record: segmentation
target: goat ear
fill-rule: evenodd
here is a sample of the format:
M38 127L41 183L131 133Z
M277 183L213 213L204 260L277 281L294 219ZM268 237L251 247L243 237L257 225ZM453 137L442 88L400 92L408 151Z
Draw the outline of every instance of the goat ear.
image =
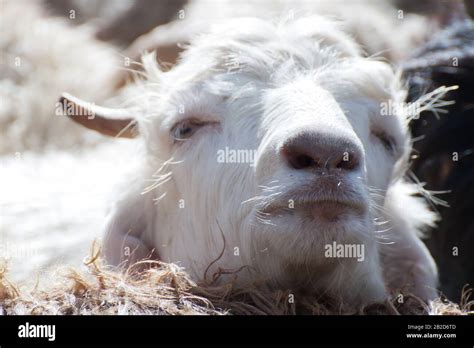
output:
M116 137L133 138L138 134L135 118L131 117L128 111L124 109L115 109L97 106L82 100L66 93L63 93L59 101L62 113L74 121L88 128L99 132L105 135Z

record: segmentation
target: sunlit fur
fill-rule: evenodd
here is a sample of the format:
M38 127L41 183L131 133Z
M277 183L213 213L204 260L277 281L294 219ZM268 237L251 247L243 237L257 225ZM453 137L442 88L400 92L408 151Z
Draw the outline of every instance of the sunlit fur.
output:
M361 57L357 45L332 22L322 17L313 16L277 23L251 18L234 20L217 26L209 33L195 39L184 53L180 63L169 72L161 72L152 56L144 56L146 79L136 86L132 109L138 118L144 146L143 164L134 177L129 177L110 217L105 243L105 254L111 263L120 264L124 246L140 249L142 257L153 248L162 260L181 264L200 282L209 266L207 277L218 269L233 270L248 266L237 273L237 282L242 285L254 280L263 280L275 288L303 289L320 294L341 295L347 302L358 303L379 300L401 288L412 291L425 299L433 297L436 284L436 269L431 257L417 236L423 227L434 223L435 217L427 208L422 198L415 198L419 186L405 182L404 177L411 148L407 127L408 116L401 113L381 116L381 106L385 101L402 102L405 96L391 67L385 63ZM325 193L317 178L303 171L295 171L285 166L278 154L278 148L291 134L309 128L345 135L363 149L362 169L349 175L340 186L343 195L364 202L364 215L342 223L324 224L307 215L297 206L277 214L267 214L263 212L270 204L287 204L290 199L312 200ZM364 243L366 255L364 263L348 259L329 259L324 257L324 244L333 243ZM190 117L220 123L200 128L192 138L179 144L173 143L170 131L178 121ZM217 163L217 150L226 148L257 150L255 167L245 163ZM372 128L383 129L400 144L391 155L371 133Z

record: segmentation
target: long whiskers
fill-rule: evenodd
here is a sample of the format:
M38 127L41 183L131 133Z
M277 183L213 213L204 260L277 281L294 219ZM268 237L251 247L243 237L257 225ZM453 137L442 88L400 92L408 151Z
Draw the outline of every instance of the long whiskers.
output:
M152 176L152 178L147 180L153 182L149 186L145 187L141 194L145 194L150 192L165 184L171 180L172 176L172 171L170 170L168 171L170 165L182 163L182 161L174 162L172 158L162 163L160 167ZM163 198L163 195L158 198L160 199Z

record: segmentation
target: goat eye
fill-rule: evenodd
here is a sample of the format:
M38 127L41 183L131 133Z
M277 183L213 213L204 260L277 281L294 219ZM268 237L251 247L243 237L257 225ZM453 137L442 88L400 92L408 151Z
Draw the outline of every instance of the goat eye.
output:
M392 154L396 153L396 145L394 140L391 136L386 133L382 131L372 131L372 133L380 142L385 148L386 150Z
M204 125L206 124L198 120L194 120L190 119L191 120L186 120L178 123L172 127L171 132L172 137L176 141L183 141L189 139L198 129Z

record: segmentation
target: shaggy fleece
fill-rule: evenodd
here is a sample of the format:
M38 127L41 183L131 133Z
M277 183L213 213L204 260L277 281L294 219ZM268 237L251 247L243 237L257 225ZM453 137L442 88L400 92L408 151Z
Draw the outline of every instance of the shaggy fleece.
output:
M319 298L302 294L294 294L290 291L268 291L257 285L252 288L238 289L231 283L217 286L212 280L205 284L197 284L191 280L185 271L177 265L155 261L144 261L129 268L123 272L118 272L108 269L99 257L99 249L94 245L90 257L84 261L84 268L73 267L59 269L51 276L46 287L40 283L33 287L22 288L8 279L7 264L0 264L0 313L7 315L23 315L27 314L42 315L99 315L103 314L152 315L224 315L228 314L245 315L283 315L306 314L320 315L341 314L361 314L394 315L404 314L419 315L425 314L446 315L474 315L473 289L464 289L459 305L441 298L427 304L413 295L404 294L402 302L397 298L388 299L384 302L371 304L360 308L347 307L335 299ZM142 267L145 262L150 268L141 274L135 273L136 266ZM216 279L219 275L214 275L212 279Z

